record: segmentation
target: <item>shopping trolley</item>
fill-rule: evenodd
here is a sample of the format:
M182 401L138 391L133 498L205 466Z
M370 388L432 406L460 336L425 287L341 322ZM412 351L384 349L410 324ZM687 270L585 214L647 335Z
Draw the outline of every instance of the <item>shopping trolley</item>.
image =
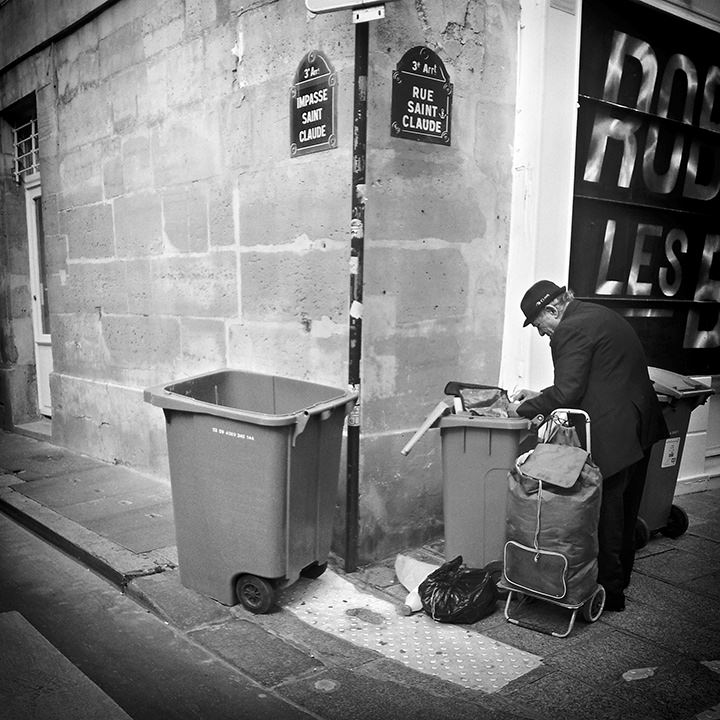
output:
M605 589L597 583L598 523L600 508L602 475L590 456L590 418L583 410L561 408L552 412L539 432L541 441L535 449L521 455L509 475L503 574L497 586L507 592L504 617L511 623L558 637L567 637L573 629L578 612L589 623L595 622L601 615L605 601ZM517 598L516 610L534 599L550 603L572 612L565 632L559 632L527 619L511 615L511 607ZM586 439L583 450L581 435Z

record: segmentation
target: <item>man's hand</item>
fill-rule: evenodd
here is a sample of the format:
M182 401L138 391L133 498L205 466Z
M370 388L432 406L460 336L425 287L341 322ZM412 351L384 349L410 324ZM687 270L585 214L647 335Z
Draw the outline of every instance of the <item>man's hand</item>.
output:
M536 397L541 393L527 389L522 389L513 394L510 398L513 405L518 405L526 400Z
M522 389L510 396L510 402L508 406L508 417L519 417L517 410L518 406L527 400L538 396L541 393L527 389Z
M508 411L508 417L519 417L517 411L517 407L521 404L518 402L511 402L508 406L507 413Z

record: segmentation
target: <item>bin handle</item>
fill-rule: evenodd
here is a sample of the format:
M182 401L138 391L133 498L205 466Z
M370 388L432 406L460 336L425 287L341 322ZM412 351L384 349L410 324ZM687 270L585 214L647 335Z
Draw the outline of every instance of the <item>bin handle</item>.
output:
M292 444L294 448L296 440L299 435L304 431L310 417L310 413L306 410L301 413L297 414L296 417L295 428L293 433Z

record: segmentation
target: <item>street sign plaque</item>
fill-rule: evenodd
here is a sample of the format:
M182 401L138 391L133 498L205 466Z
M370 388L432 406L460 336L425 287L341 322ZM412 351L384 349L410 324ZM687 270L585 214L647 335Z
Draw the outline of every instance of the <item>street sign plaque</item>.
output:
M305 0L306 9L316 14L350 9L359 9L370 6L381 5L392 0Z
M453 87L442 60L428 47L417 46L405 53L393 73L391 116L391 136L423 142L447 145L451 145L451 112Z
M314 50L307 53L299 65L290 92L290 153L293 158L301 155L336 148L338 143L335 134L336 102L336 76L327 58L320 51Z

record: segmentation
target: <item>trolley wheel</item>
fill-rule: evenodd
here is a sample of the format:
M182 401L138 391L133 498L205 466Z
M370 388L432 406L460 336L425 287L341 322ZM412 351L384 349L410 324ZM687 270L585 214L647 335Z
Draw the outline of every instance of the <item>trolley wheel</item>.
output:
M666 527L660 529L661 534L670 538L678 538L686 532L689 526L689 521L687 513L680 507L673 504L671 507Z
M502 589L497 586L498 581L502 580L504 567L502 561L492 561L482 569L489 574L491 581L496 588L498 598L503 599L507 598L508 591Z
M646 546L650 538L650 531L648 525L642 518L638 517L635 526L634 536L635 550L640 549Z
M589 623L593 623L598 620L603 611L606 597L606 592L604 587L599 585L591 597L582 607L582 611L583 619Z
M327 562L322 563L314 562L304 568L300 571L300 575L305 578L316 579L320 577L327 569Z
M268 612L275 602L275 591L272 584L263 578L252 575L246 574L240 576L236 582L235 589L237 598L243 606L251 612L257 614L263 614Z

